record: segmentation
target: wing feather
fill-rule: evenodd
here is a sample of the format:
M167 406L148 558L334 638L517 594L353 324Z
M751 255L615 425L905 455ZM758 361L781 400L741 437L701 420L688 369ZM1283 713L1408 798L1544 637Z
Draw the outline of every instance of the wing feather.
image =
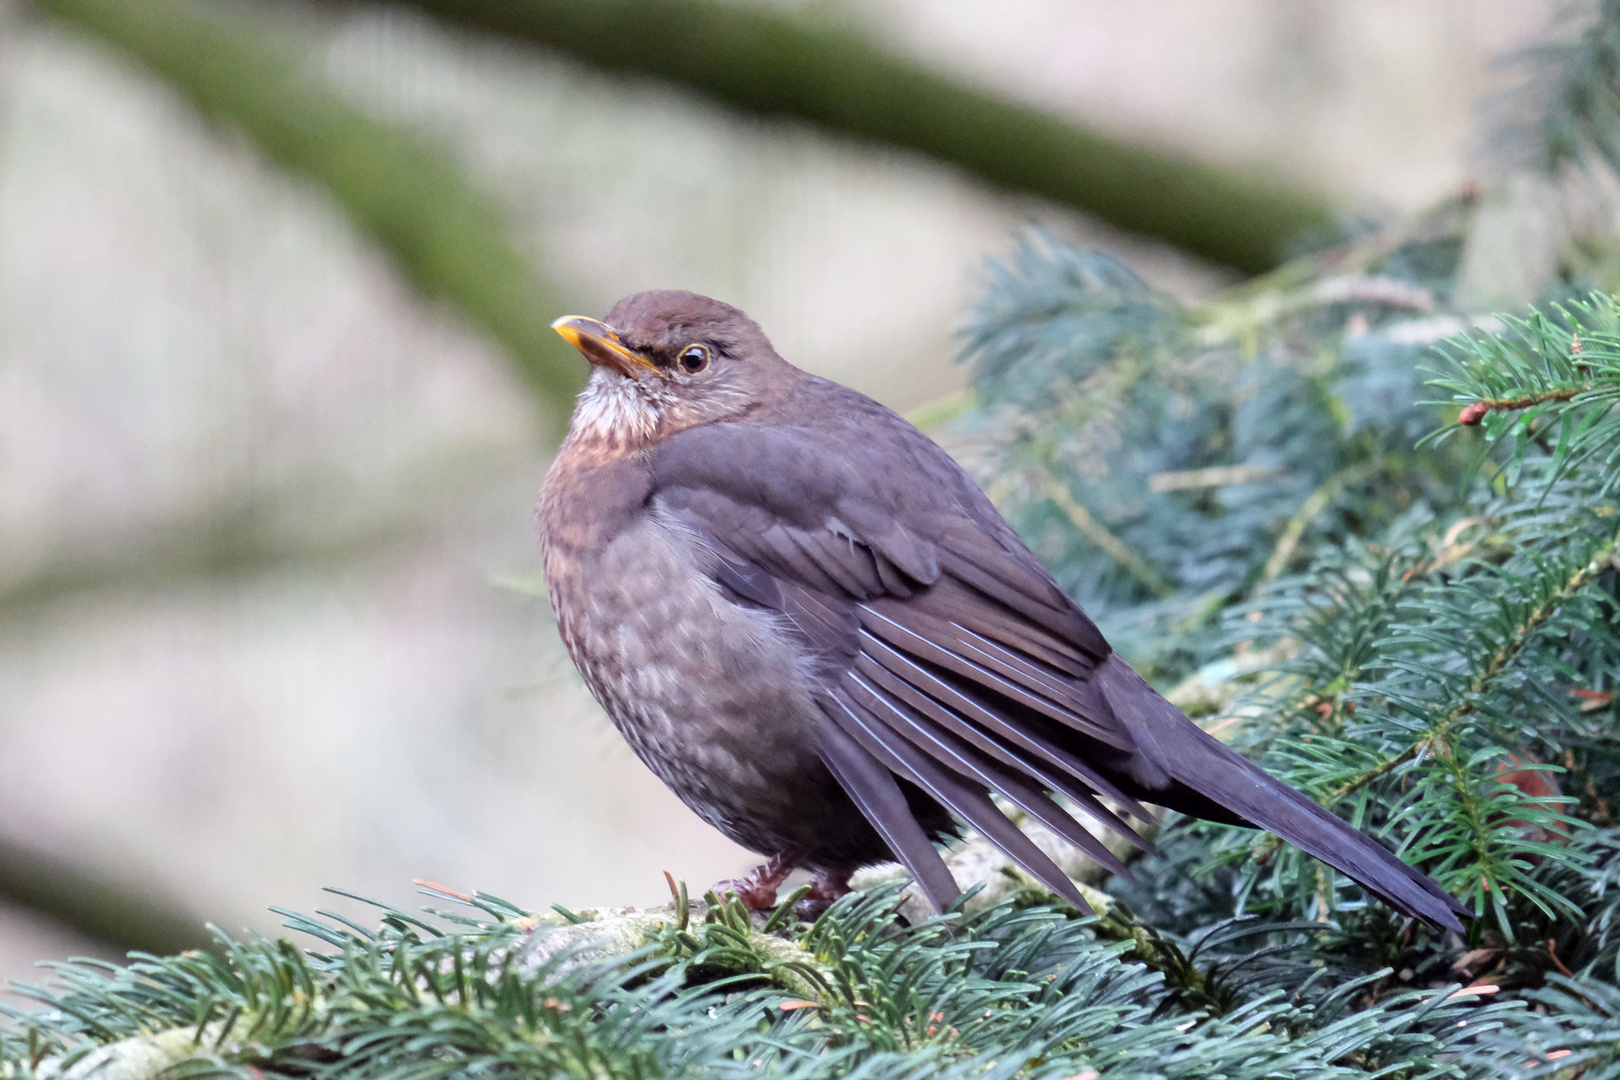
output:
M868 548L827 532L812 534L800 529L785 527L784 531L801 552L830 579L836 581L844 593L857 597L877 597L885 591L876 561ZM836 548L842 543L846 550L840 551Z
M845 677L844 690L874 718L882 722L943 765L998 792L1111 871L1129 877L1129 871L1109 849L1039 789L1016 773L1019 763L984 739L961 739L939 730L905 705L886 696L879 689L853 673ZM999 768L996 762L1010 763L1014 769Z
M943 576L932 587L909 600L917 609L1002 644L1073 678L1090 678L1098 661L1042 626L1033 624L1024 616L951 576Z
M763 568L780 577L800 583L829 595L843 595L847 593L841 582L827 573L794 539L791 527L778 523L773 523L754 537L745 536L740 537L724 536L731 546L759 561Z
M900 602L880 598L860 605L863 610L873 611L892 621L901 622L936 645L1007 678L1063 708L1080 722L1069 722L1106 742L1124 749L1130 743L1117 741L1119 725L1105 699L1089 681L1057 674L957 623L938 618L924 610Z
M997 518L1000 529L986 529L978 517L962 516L945 522L938 543L947 554L943 562L944 572L974 587L977 591L1024 616L1033 625L1043 627L1100 663L1112 650L1094 623L1058 589L1047 572L1024 546L998 542L995 534L1008 527Z
M978 832L1055 893L1064 897L1085 913L1092 910L1064 872L997 809L984 788L958 778L936 764L901 737L871 717L845 693L837 689L829 695L838 708L828 711L835 724L892 772L913 782L974 827Z
M939 628L930 618L919 629L915 619L902 620L887 612L864 604L859 608L862 628L895 648L921 659L937 664L1004 697L1032 709L1116 748L1129 749L1133 747L1123 730L1104 726L1074 710L1067 702L1054 701L1045 694L1039 680L1019 678L1014 672L1005 677L980 662L984 654L976 651L966 656L920 631Z
M999 742L940 701L864 653L856 659L855 671L868 681L882 688L890 698L901 701L947 730L969 740L1010 767L1072 800L1094 819L1121 834L1146 853L1153 848L1097 800L1094 790L1152 823L1144 808L1075 758L1061 753L972 701L944 683L939 684L940 695L961 703L970 715L1007 741ZM934 677L891 650L889 659L898 666L911 669L918 682L932 683Z
M821 734L821 756L835 778L909 871L937 910L944 911L960 892L935 846L915 819L893 774L837 725L827 724Z

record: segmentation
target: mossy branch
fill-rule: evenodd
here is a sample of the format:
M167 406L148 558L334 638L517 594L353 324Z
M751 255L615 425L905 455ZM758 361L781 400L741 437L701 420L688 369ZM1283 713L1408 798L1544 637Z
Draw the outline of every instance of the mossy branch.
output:
M836 133L921 152L1000 187L1051 199L1143 235L1156 237L1212 261L1254 273L1274 266L1301 237L1335 232L1333 211L1326 203L1265 176L1225 169L1102 134L1066 118L1016 103L916 64L851 31L786 16L768 7L697 0L408 0L415 6L450 21L548 46L608 70L653 76L695 91L743 113L806 121Z
M168 0L38 0L41 9L120 50L180 92L210 118L240 130L267 158L321 185L357 227L389 254L406 278L426 296L449 303L505 347L517 372L552 418L565 417L582 377L577 359L549 329L549 321L564 309L553 290L509 240L509 227L495 201L475 185L446 151L354 108L290 47L263 25L191 3Z
M136 950L158 954L176 953L212 945L202 919L185 915L184 906L147 888L98 873L14 839L0 836L0 898L45 914L53 921L119 951Z

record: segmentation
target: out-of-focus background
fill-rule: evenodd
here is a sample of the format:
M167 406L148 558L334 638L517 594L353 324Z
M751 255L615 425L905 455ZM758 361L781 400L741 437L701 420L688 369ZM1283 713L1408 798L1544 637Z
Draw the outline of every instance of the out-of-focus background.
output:
M1252 272L1166 227L1156 239L920 151L699 93L627 54L622 65L446 13L458 4L164 3L127 0L123 16L92 0L0 1L0 873L0 979L31 976L36 959L118 951L83 931L96 911L150 910L179 924L276 929L269 905L315 909L325 884L412 906L415 877L496 893L528 906L654 903L665 891L661 870L700 884L745 870L753 858L698 822L624 748L562 654L540 586L531 502L561 432L552 383L522 373L566 358L524 346L399 255L405 244L355 211L355 194L279 151L242 106L177 75L197 54L162 38L176 18L213 24L295 63L301 85L433 151L498 214L532 278L535 324L569 311L597 315L630 290L680 286L720 296L755 315L787 358L909 411L959 390L955 334L984 265L1030 223L1121 256L1156 286L1189 300L1205 297ZM1176 0L1141 6L1096 0L756 3L748 13L819 29L1094 134L1269 181L1347 222L1390 219L1452 194L1492 167L1479 111L1516 77L1496 60L1541 38L1558 6L1550 0ZM213 85L255 73L229 64Z

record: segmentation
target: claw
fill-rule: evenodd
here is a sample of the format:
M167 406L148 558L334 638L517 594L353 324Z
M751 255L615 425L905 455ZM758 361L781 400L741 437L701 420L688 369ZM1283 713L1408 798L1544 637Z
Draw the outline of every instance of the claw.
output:
M729 892L733 893L753 912L767 912L775 908L777 891L796 866L791 856L776 855L741 878L724 880L716 884L713 890L717 896L723 897Z

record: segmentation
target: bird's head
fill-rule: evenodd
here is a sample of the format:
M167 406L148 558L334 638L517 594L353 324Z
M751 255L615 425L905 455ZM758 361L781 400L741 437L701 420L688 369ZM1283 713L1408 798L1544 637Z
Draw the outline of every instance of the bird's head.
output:
M638 447L692 426L737 419L786 393L799 372L777 354L758 326L736 307L686 291L650 291L633 294L614 305L603 321L572 315L557 319L551 326L593 364L592 376L576 407L572 427L576 437L598 439L628 448Z

